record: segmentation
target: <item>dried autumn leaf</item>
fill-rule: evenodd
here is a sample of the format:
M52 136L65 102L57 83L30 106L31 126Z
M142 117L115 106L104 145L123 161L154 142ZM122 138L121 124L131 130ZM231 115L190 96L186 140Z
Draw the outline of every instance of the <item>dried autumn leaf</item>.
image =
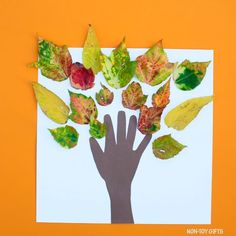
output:
M66 125L65 127L60 127L53 129L49 129L50 132L54 138L56 142L60 144L61 146L65 148L70 148L68 149L75 147L77 144L79 135L77 131L71 126Z
M85 68L90 69L90 68L92 69L94 74L96 74L101 71L102 67L101 62L101 55L102 55L98 40L96 36L95 31L91 25L89 25L88 31L83 50L82 58Z
M148 96L143 94L142 89L139 83L133 82L126 88L126 89L122 91L122 102L123 106L129 109L135 110L140 108L143 104L144 105L146 101Z
M160 129L160 121L162 112L163 111L154 107L149 107L149 108L145 105L144 105L140 108L140 112L138 122L138 130L143 134L152 134L156 132Z
M98 93L96 93L96 99L99 105L104 106L106 106L112 103L114 97L114 93L110 91L107 87L102 84L101 85L102 87Z
M50 79L57 81L62 81L68 78L70 74L70 71L72 63L72 59L68 49L66 46L59 46L49 41L39 38L38 43L38 48L39 58L38 62L32 64L36 67L40 68L42 75Z
M167 54L164 50L162 45L162 41L160 40L153 46L143 55L140 56L136 58L137 63L136 72L135 72L137 77L140 81L148 84L152 86L159 84L168 78L174 70L177 64L168 62Z
M152 145L153 153L157 158L164 159L168 159L173 157L177 155L181 150L187 146L183 145L177 141L173 138L172 138L170 134L169 135L165 135L158 138L153 141Z
M33 83L33 87L35 95L41 109L48 118L59 124L64 124L67 122L69 114L69 108L64 102L64 101L51 91L46 88L40 84L38 83Z
M193 121L203 107L212 101L213 97L214 96L205 96L203 97L199 97L191 99L188 100L180 104L173 109L167 114L165 118L165 122L168 127L171 127L177 130L183 130L187 125Z
M100 139L106 136L107 132L107 128L106 124L102 123L99 121L95 119L92 119L90 122L90 128L89 132L91 136L95 138Z
M206 62L191 62L188 60L184 60L177 68L174 73L173 76L175 83L178 88L182 90L191 90L198 86L200 84L204 77L206 73L207 68L210 63L210 61Z
M72 112L70 115L70 119L75 122L79 124L89 124L90 120L92 119L96 119L98 114L97 108L95 103L93 99L82 94L72 93L74 92L69 91L70 99L70 105Z
M126 86L131 80L134 74L136 66L136 62L132 61L130 61L130 57L127 48L126 50L125 39L123 39L123 40L116 49L114 49L111 53L110 57L103 55L101 56L102 68L103 75L110 86L117 89Z
M170 102L169 98L170 94L170 80L168 80L163 86L159 88L157 92L154 95L153 93L152 100L152 105L157 108L162 109L164 109L169 103Z
M81 63L77 62L73 64L72 63L71 69L70 82L72 87L77 89L86 90L91 88L95 85L94 84L95 77L92 70L90 69L86 69Z

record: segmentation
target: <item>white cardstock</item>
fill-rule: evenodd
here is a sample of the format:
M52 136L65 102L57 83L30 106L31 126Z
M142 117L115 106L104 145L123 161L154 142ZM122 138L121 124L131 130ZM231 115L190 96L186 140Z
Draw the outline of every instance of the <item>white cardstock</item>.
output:
M162 114L161 129L153 135L152 140L143 154L132 183L131 198L134 220L136 224L211 224L212 158L213 120L213 103L209 104L202 109L197 117L183 131L177 131L165 125L164 118L171 109L188 99L196 97L213 95L213 50L196 50L166 49L170 62L181 62L185 59L192 61L211 61L202 83L192 91L183 91L178 89L171 79L171 87L170 102ZM38 106L37 123L37 209L36 218L37 222L91 223L110 223L110 201L105 183L97 171L91 152L89 142L89 125L79 125L69 120L67 124L75 127L80 134L78 144L74 149L63 149L53 138L47 128L55 128L60 126L46 117ZM95 93L99 91L101 82L114 92L114 100L111 105L104 107L97 104L99 114L98 119L102 121L105 114L109 114L112 119L115 132L116 131L117 119L117 114L119 110L125 111L127 119L133 114L138 117L139 112L130 110L123 107L121 101L121 93L123 89L112 89L107 83L101 72L95 77L95 86L91 89L84 91L71 88L69 80L58 82L46 78L38 72L38 82L55 93L69 105L69 97L68 90L78 93L82 93L95 99ZM161 160L155 157L152 152L152 141L158 137L166 134L170 134L181 143L187 146L174 158L167 160ZM144 94L148 94L147 105L151 107L151 97L163 83L154 87L141 83ZM74 62L82 62L82 48L69 48ZM129 48L129 52L132 60L146 52L147 49L140 49ZM144 136L137 130L135 145L136 148ZM112 48L103 48L103 53L109 55ZM98 142L104 148L104 138ZM133 81L139 81L134 76Z

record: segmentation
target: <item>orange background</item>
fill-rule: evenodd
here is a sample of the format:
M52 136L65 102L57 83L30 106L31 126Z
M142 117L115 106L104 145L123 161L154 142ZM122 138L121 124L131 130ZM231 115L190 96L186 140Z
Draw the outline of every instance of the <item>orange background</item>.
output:
M0 63L1 73L0 80L1 124L0 141L1 145L0 152L0 235L46 235L133 235L137 236L144 235L152 236L157 235L186 235L186 228L223 228L226 235L236 235L235 212L235 165L236 161L235 150L235 104L233 97L236 85L235 70L235 20L236 10L234 1L224 0L198 0L194 1L156 0L133 1L125 0L114 1L70 0L59 1L53 0L26 1L0 0L0 7ZM36 134L36 105L30 82L37 80L37 70L26 68L26 64L37 59L36 36L39 35L60 44L66 44L71 47L82 47L85 36L88 22L94 25L102 47L115 47L125 34L128 47L149 47L160 38L164 38L164 47L169 48L215 49L214 78L214 143L213 176L212 225L98 225L76 224L53 224L35 223L35 188L35 178L36 160L35 156ZM204 127L201 128L204 136Z

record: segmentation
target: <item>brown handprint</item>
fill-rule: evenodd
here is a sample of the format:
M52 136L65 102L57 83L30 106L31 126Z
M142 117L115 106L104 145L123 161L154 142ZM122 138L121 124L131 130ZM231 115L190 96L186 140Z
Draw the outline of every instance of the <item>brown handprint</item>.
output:
M108 128L108 131L105 142L105 148L104 153L95 138L90 138L90 147L98 170L101 176L104 180L106 184L110 198L111 204L111 223L134 223L131 205L131 184L139 163L141 157L151 139L151 135L146 135L136 150L133 150L133 146L135 138L137 126L137 120L135 116L130 117L128 129L126 137L126 119L125 112L119 111L118 115L117 136L117 143L116 141L113 127L110 115L105 115L104 120Z

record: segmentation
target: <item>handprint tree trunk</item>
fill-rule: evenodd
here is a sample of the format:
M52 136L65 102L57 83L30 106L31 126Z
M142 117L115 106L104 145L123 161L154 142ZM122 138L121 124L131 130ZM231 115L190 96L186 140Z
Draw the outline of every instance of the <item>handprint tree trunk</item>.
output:
M152 135L146 135L136 150L133 150L133 146L137 128L137 120L135 116L130 117L128 130L126 136L126 119L125 112L121 111L118 114L117 136L117 140L116 142L111 118L108 114L104 117L104 121L107 126L108 130L105 142L105 149L103 152L96 139L90 137L90 144L92 153L98 170L101 176L104 180L109 194L111 206L111 223L134 223L131 202L131 185L141 157L144 151L151 139Z

